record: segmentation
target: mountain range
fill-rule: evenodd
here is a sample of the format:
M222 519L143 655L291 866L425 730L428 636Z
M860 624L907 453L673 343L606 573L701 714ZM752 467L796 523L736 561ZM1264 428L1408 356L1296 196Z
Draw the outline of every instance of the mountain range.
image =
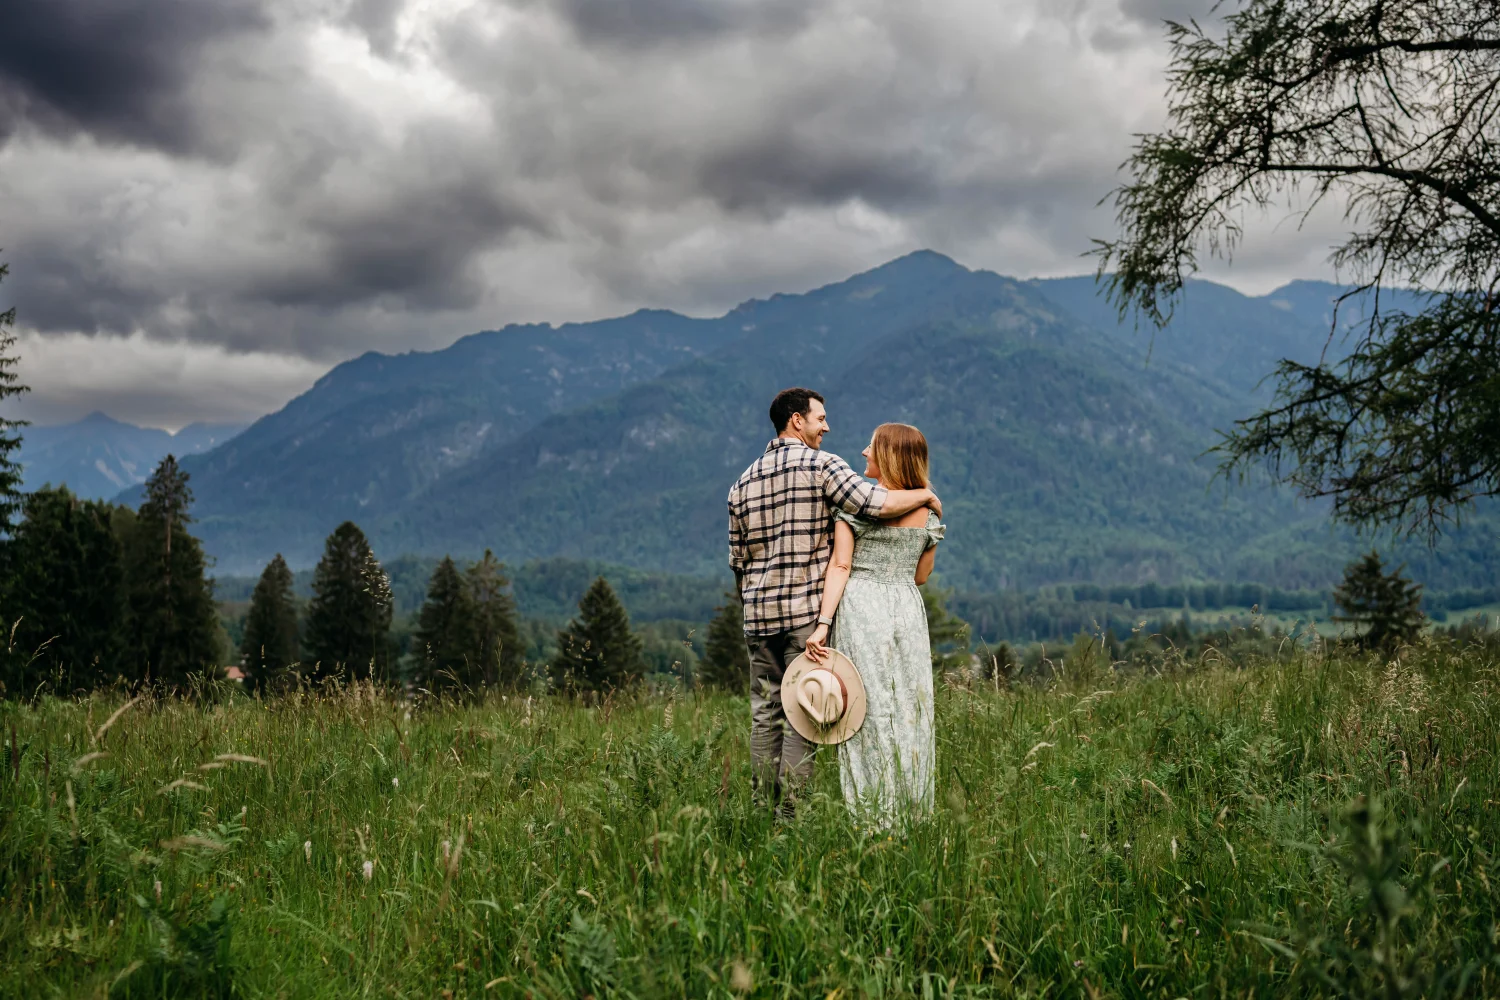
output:
M143 483L164 456L171 452L179 456L199 454L227 441L245 429L245 425L196 423L183 428L175 434L156 428L138 427L95 411L77 422L61 425L25 427L18 461L22 464L23 490L32 491L48 484L68 486L76 495L88 499L109 499L127 488Z
M593 323L513 326L468 336L444 350L391 356L371 353L337 367L303 395L226 443L185 460L197 499L197 530L223 573L254 573L277 551L302 568L317 560L325 536L345 517L363 525L381 554L474 555L488 547L510 563L559 556L713 578L724 576L724 498L729 485L772 436L765 405L782 386L805 383L826 394L833 429L824 446L854 459L876 423L898 419L923 427L932 443L934 486L944 498L951 539L939 567L947 584L976 591L1070 581L1117 582L1248 579L1289 587L1328 585L1361 543L1329 525L1324 509L1264 483L1213 483L1215 431L1252 412L1268 391L1262 381L1282 356L1310 360L1343 346L1329 331L1339 286L1300 281L1258 298L1207 282L1191 282L1170 325L1162 331L1138 330L1103 300L1093 278L1021 281L966 267L925 250L823 288L746 302L720 317L698 319L656 310ZM1489 583L1493 532L1483 515L1434 553L1408 546L1412 561L1444 574L1443 587Z

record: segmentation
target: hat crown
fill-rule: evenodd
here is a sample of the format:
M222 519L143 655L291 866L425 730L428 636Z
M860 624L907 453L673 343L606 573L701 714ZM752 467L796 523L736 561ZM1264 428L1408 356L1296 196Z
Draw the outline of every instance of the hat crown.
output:
M821 726L831 726L843 716L846 706L844 686L840 678L832 671L825 668L815 668L805 672L798 680L796 696L798 704L811 720Z

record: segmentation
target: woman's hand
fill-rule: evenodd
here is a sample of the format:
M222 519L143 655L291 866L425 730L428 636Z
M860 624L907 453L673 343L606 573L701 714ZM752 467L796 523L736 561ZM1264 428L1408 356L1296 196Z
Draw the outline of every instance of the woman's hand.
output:
M806 642L805 648L809 659L816 663L820 663L828 657L828 648L826 644L829 630L827 625L819 623Z

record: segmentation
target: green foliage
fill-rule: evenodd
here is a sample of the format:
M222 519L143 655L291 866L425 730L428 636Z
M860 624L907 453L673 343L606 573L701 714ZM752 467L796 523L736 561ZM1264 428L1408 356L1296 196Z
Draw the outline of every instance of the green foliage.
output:
M193 497L187 478L172 455L165 457L145 484L145 498L134 517L116 517L113 521L121 539L128 618L124 661L129 677L177 688L218 669L223 652L211 583L205 576L205 559L199 541L187 531Z
M1371 314L1363 331L1348 331L1334 321L1332 333L1354 332L1355 348L1347 357L1281 364L1273 403L1239 424L1220 446L1227 472L1261 461L1307 496L1332 497L1334 516L1357 523L1437 530L1458 504L1500 492L1500 330L1495 311L1500 275L1500 208L1494 180L1500 170L1491 97L1499 71L1492 10L1485 5L1427 0L1247 0L1223 18L1170 24L1171 63L1167 128L1141 138L1128 164L1132 177L1115 194L1122 237L1100 244L1101 268L1122 311L1137 307L1158 324L1165 323L1202 249L1229 254L1240 241L1242 217L1281 204L1309 212L1328 196L1348 206L1353 229L1332 258L1378 290L1407 284L1439 291L1413 313Z
M516 602L503 566L487 548L482 558L466 570L464 583L474 616L474 646L472 654L479 676L487 685L507 690L521 687L526 654L517 623Z
M1334 621L1353 624L1361 628L1358 642L1365 647L1386 650L1416 641L1427 620L1421 609L1421 585L1412 583L1402 575L1403 566L1387 573L1378 552L1373 550L1347 568L1344 580L1334 593L1335 600L1345 614L1332 616Z
M417 682L431 690L454 689L462 691L480 687L484 679L482 667L474 658L478 645L475 607L463 577L451 558L445 557L434 571L414 634L418 667Z
M725 603L716 609L717 613L708 626L705 649L697 677L698 684L737 693L745 693L749 690L750 662L744 631L742 603L736 594L725 592Z
M21 510L23 499L21 491L22 470L16 459L16 455L21 446L21 429L27 425L27 421L0 417L0 542L8 537ZM29 391L28 387L20 382L17 367L20 359L14 353L16 339L13 329L16 314L14 308L0 310L0 401ZM9 266L0 262L0 283L9 274ZM4 570L4 549L0 547L0 571Z
M607 581L599 576L579 601L578 614L557 636L558 652L553 664L554 679L566 690L602 692L627 688L639 679L644 671L641 640L632 631L627 613Z
M390 653L388 640L392 617L392 597L388 578L376 558L363 532L351 520L341 523L326 540L324 554L316 568L306 624L306 643L319 676L328 677L343 673L355 679L386 676Z
M297 609L293 591L293 575L279 552L265 568L252 594L240 649L248 683L257 690L278 686L283 674L301 659Z
M938 673L967 670L970 665L970 648L971 630L968 624L949 610L947 604L952 592L941 589L931 581L920 588L925 608L932 655L933 670Z
M3 691L12 696L29 696L39 683L51 682L58 693L104 685L119 667L120 642L125 618L121 545L112 528L113 506L95 501L80 501L64 487L40 489L24 498L23 517L8 545L13 559L5 614L12 625Z
M561 698L489 695L481 704L439 703L406 716L400 694L346 690L209 706L136 701L99 733L126 701L117 693L0 705L0 996L98 996L118 980L136 997L215 995L213 974L187 979L187 969L225 968L240 996L583 997L725 996L729 987L749 997L821 996L954 997L1450 997L1467 978L1466 997L1495 996L1500 777L1496 648L1434 640L1395 663L1340 647L1295 647L1190 669L1167 657L1099 683L936 688L936 812L894 839L860 833L842 805L836 756L820 754L795 824L778 824L751 802L744 698L703 692L662 701L622 695L596 707Z
M190 997L206 1000L230 1000L236 995L232 954L232 932L227 895L216 896L203 913L180 917L136 895L134 901L157 934L157 945L147 959L126 970L110 984L109 996L121 1000L133 998Z

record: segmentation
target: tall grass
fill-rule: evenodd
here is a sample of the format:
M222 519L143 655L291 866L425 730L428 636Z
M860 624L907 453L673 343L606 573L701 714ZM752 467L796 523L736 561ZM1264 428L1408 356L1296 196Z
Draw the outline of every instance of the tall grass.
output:
M1491 653L1436 642L1391 663L1285 649L1280 657L1196 667L1179 661L1129 678L1085 658L1069 660L1052 686L941 690L937 814L898 836L861 837L838 800L835 752L820 751L814 788L796 821L780 825L749 800L746 702L725 696L607 701L602 707L524 698L410 707L367 687L259 703L239 697L212 704L97 697L0 708L0 993L6 996L487 997L661 996L1128 997L1497 995L1496 937L1500 667Z

